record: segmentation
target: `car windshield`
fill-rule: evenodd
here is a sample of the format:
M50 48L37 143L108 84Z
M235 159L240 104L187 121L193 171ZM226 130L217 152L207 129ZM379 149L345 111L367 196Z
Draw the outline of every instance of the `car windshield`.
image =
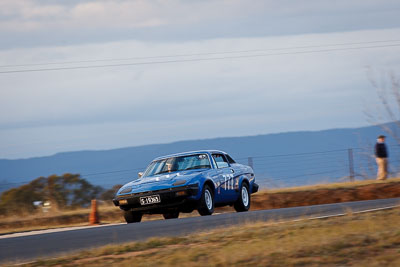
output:
M200 169L207 168L211 168L210 162L208 156L205 154L196 154L194 155L183 156L177 157L173 157L154 161L149 165L144 174L143 177L147 177L156 175L164 173L168 173L187 170Z

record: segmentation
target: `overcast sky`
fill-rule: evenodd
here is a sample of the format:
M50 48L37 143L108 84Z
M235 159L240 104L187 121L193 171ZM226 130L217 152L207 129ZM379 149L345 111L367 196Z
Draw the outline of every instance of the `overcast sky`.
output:
M104 1L0 0L0 158L20 158L49 155L59 152L92 149L104 149L194 139L229 136L253 135L286 131L317 130L341 127L355 127L368 125L364 112L366 107L372 107L376 96L367 78L367 68L371 67L379 72L390 71L400 74L400 2L371 0L335 1L247 1L243 0L209 1Z

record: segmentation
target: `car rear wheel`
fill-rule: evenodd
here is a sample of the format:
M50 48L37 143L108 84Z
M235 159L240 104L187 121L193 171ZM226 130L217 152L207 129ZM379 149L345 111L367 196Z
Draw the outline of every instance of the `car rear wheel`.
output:
M174 219L179 217L179 211L172 211L174 212L164 213L163 215L164 219Z
M198 210L199 214L203 216L212 214L214 210L214 197L213 193L211 189L208 185L205 185L203 189L202 195L200 201Z
M242 183L242 185L239 191L240 192L238 200L235 202L234 207L237 212L241 212L248 211L250 207L250 197L249 188L247 183Z
M138 212L136 212L128 210L129 211L124 211L124 217L127 223L133 223L140 222L142 218L142 213Z

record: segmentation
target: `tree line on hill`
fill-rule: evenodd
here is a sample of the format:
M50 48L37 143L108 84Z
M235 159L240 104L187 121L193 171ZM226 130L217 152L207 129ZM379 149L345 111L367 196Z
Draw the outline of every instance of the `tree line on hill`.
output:
M97 199L110 202L114 195L121 185L116 185L112 188L107 190L99 186L94 186L84 179L78 174L71 174L67 173L60 176L56 175L52 175L48 177L40 177L26 184L19 187L10 189L2 193L0 197L0 215L19 214L33 213L40 208L40 203L49 203L49 209L54 210L60 210L71 209L89 206L92 199Z

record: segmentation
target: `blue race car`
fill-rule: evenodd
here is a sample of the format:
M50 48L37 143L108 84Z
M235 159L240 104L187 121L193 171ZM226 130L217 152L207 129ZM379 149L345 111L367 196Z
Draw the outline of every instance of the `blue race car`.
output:
M205 150L205 151L188 152L165 156L154 159L143 173L139 173L139 179L130 182L121 187L113 200L114 204L124 211L124 216L127 223L140 222L143 214L163 214L165 219L178 218L180 212L189 213L197 209L200 215L211 215L216 207L231 205L239 212L250 210L250 195L258 191L258 186L255 182L254 172L251 167L237 163L225 152Z

